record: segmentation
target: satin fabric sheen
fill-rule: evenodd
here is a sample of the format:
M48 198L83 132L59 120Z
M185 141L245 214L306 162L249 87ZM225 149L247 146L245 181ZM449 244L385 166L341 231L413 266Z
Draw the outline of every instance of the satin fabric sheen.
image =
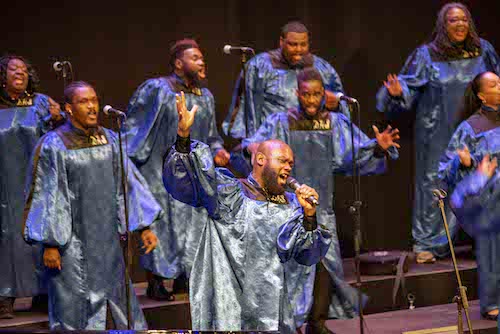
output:
M205 210L189 206L176 200L169 194L165 190L162 183L162 167L163 159L168 149L174 144L177 133L178 118L175 99L176 93L180 93L170 82L177 82L178 78L175 74L171 76L147 80L136 91L130 100L127 112L127 126L126 135L128 142L128 155L136 165L146 180L151 191L165 213L162 221L152 227L159 239L159 244L155 252L141 257L141 263L144 268L160 276L167 278L175 278L184 273L189 276L196 251L202 231L200 222L205 222L207 218ZM208 89L203 88L200 95L185 92L186 105L189 110L195 105L199 106L191 132L192 138L208 143L213 154L223 147L223 142L218 133L215 121L215 105L214 98Z
M498 202L493 201L498 199L499 185L498 174L488 184L487 190L481 190L486 187L485 179L475 171L478 164L486 154L490 154L492 160L495 157L500 160L500 126L486 131L476 132L469 119L461 123L452 137L445 153L441 158L439 174L449 194L456 188L451 199L456 212L459 207L459 222L469 234L475 238L476 258L478 263L480 308L482 314L498 308L498 292L500 288L500 266L497 261L500 255L500 233ZM462 149L464 145L468 146L472 159L471 168L462 167L456 149ZM458 225L453 225L450 229L456 230ZM481 198L485 202L476 202Z
M49 292L49 314L50 328L70 330L84 329L103 330L106 324L106 311L108 307L118 329L127 329L123 254L119 243L120 237L125 231L124 206L119 169L119 148L116 135L109 130L103 129L108 141L105 145L68 150L59 134L53 131L41 138L32 164L33 170L28 173L28 200L24 236L28 242L58 248L61 254L62 270L45 269ZM145 228L160 218L161 210L146 186L144 180L131 161L126 159L128 194L129 227L131 231ZM132 329L146 329L147 325L135 295L133 287L129 281L131 296ZM66 123L64 133L71 135L78 130Z
M0 110L0 266L2 270L0 277L0 296L7 297L27 297L47 292L37 277L36 259L39 255L40 247L31 247L24 242L22 235L22 228L24 201L24 188L26 172L28 168L31 155L39 138L51 128L48 97L42 94L34 94L33 105L25 107L14 107Z
M270 54L280 52L278 49L270 52L262 53L252 58L246 65L246 79L244 85L245 92L244 98L240 91L241 74L237 82L228 114L222 126L223 132L230 137L241 139L252 136L269 115L276 112L283 112L298 105L298 99L296 95L297 85L297 75L302 68L288 68L284 66L274 66ZM312 65L322 76L325 89L334 92L343 92L342 84L339 76L335 70L327 61L311 54L312 60ZM345 114L349 119L350 115L348 106L342 100L337 111Z
M243 186L227 169L214 169L210 152L205 144L192 140L190 153L181 153L172 148L165 161L163 178L165 186L172 195L190 205L204 207L210 216L203 224L203 233L190 278L190 304L193 330L242 330L277 331L284 333L296 333L292 302L287 292L291 279L297 280L299 286L309 278L307 274L289 276L289 269L297 264L311 266L318 262L327 251L331 238L330 232L320 227L307 232L302 225L303 212L294 194L287 193L288 205L256 200L245 196Z
M261 142L271 139L279 139L290 145L294 153L294 167L291 174L300 182L309 185L318 191L320 202L318 213L318 223L324 225L332 234L332 243L328 252L322 262L329 272L334 288L329 310L329 317L337 319L351 318L357 315L357 292L345 282L335 217L334 206L334 174L352 175L352 150L350 122L343 114L329 112L328 117L332 128L328 130L295 131L290 129L290 117L296 118L297 111L291 110L287 113L276 113L269 116L254 136L243 140L242 145L244 150L250 143ZM374 151L377 145L376 140L369 138L354 125L354 134L357 160L360 174L367 175L383 173L386 169L386 161L385 156L374 156ZM301 322L305 321L312 305L313 282L305 285L292 284L288 289L294 302L296 317ZM398 159L398 150L393 147L388 151L392 159ZM314 267L302 269L311 271L314 277ZM234 160L238 159L235 155Z
M439 186L438 171L439 160L447 145L454 131L461 103L466 86L476 75L484 71L491 71L500 74L499 58L492 46L486 40L481 40L482 53L479 57L449 61L433 61L426 45L417 48L407 60L398 77L403 89L402 98L392 98L385 87L381 88L377 95L377 111L388 113L390 117L399 112L416 109L415 134L416 149L415 156L416 165L414 210L413 214L412 233L415 242L414 247L415 252L429 251L438 256L444 256L448 254L449 250L440 212L436 205L431 191ZM448 221L451 227L457 224L447 205L446 209Z

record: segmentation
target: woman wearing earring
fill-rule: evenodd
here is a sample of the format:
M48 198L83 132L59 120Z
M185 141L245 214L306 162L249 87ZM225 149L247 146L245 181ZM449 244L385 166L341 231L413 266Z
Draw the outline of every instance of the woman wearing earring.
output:
M500 72L499 56L488 42L479 38L469 10L461 3L449 3L442 7L438 15L431 42L418 47L407 60L399 75L389 74L384 84L377 94L377 109L382 112L393 113L416 109L416 120L415 124L416 144L415 193L412 230L414 241L414 250L417 254L417 263L432 263L439 257L446 256L449 252L447 240L439 210L435 207L432 190L438 186L437 170L439 159L453 133L457 110L467 84L477 74L485 71ZM446 207L452 235L456 234L457 226L454 218Z
M24 181L30 157L37 141L41 135L63 120L59 105L47 96L37 93L38 78L34 70L29 63L19 56L5 56L0 59L0 267L2 271L0 278L0 319L13 317L13 305L15 298L37 296L40 292L39 286L35 270L35 258L39 254L37 249L26 244L22 236L22 227L24 203Z
M500 159L500 78L493 72L484 72L476 76L467 87L465 93L461 119L466 119L458 127L451 139L447 149L441 160L439 168L439 177L450 194L458 183L466 176L473 173L484 157L488 155L492 158ZM497 255L500 256L500 233L477 233L481 228L477 226L478 222L474 219L465 219L460 221L469 234L473 235L476 240L476 256L478 265L480 305L481 313L485 318L495 320L498 315L498 291L500 291L500 264L497 260Z

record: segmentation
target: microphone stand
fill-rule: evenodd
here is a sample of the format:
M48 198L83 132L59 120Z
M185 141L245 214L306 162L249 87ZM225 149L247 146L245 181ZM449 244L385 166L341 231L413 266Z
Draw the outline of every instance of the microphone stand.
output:
M473 330L468 310L469 307L467 295L467 288L463 286L457 263L453 244L449 230L449 228L444 208L444 200L448 194L444 190L440 189L433 190L433 194L438 200L438 205L440 209L447 237L448 243L452 257L453 264L457 280L458 288L458 294L452 300L457 303L457 325L459 334L464 334L463 323L462 310L465 312L466 319L470 334L473 334Z
M131 319L130 276L129 267L131 256L131 241L129 229L128 199L127 184L124 160L122 140L122 120L119 116L117 119L117 125L119 144L120 165L121 181L121 185L124 201L125 226L126 230L125 233L120 236L121 243L123 249L125 270L124 274L125 286L125 294L127 301L126 307L127 317L127 329L131 331Z
M352 118L350 123L351 139L352 167L352 177L351 179L354 196L354 200L349 208L349 212L352 217L354 225L354 238L355 260L356 287L358 294L358 305L360 325L360 333L364 334L364 325L363 305L361 288L362 282L361 283L360 262L360 253L362 241L361 230L361 209L362 203L360 195L361 191L360 186L360 174L357 162L357 152L355 148L354 133L354 124ZM360 128L360 107L359 102L356 101L355 106L358 116L358 128ZM349 108L352 114L351 104L349 104Z
M238 95L239 101L241 104L241 100L245 98L246 92L246 74L247 70L246 67L246 63L249 59L246 52L241 52L241 57L240 57L242 69L240 79L238 90ZM245 125L245 138L249 137L248 126L247 111L244 105L242 106L240 104L240 108L243 107L243 111L244 115L243 114ZM228 132L229 134L231 130L236 116L236 115L234 114L229 125ZM254 51L252 48L251 52L252 56L256 56Z

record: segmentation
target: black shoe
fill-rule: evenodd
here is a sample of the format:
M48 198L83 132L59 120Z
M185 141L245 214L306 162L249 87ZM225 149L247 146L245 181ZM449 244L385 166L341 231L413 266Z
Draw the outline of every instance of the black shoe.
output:
M497 321L498 315L497 313L497 315L493 315L486 313L482 313L481 315L483 319L495 321Z
M159 301L171 301L175 300L175 296L171 293L163 286L162 282L163 278L156 276L154 278L150 279L148 283L148 287L146 293L148 298Z
M48 295L37 295L32 298L32 302L31 309L32 312L37 312L48 313Z
M13 319L14 317L13 306L15 299L16 298L10 298L10 297L4 299L0 301L0 319Z
M305 333L308 334L335 334L334 332L330 330L325 326L324 322L308 322L307 325Z

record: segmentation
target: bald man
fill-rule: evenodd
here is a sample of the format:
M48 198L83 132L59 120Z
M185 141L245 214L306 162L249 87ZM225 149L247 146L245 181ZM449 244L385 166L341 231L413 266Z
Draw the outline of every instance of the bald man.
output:
M208 215L190 276L190 304L193 330L238 331L278 331L282 333L295 333L294 312L287 293L287 279L306 281L309 277L308 267L318 263L327 251L330 243L331 233L316 224L316 208L305 200L311 196L318 197L317 191L306 185L299 187L294 194L285 192L286 182L294 163L293 153L290 147L282 141L272 140L261 143L257 149L252 173L245 179L238 180L225 168L215 169L209 148L206 144L190 139L190 130L197 107L188 112L183 93L178 97L177 106L179 118L176 142L164 160L163 181L168 192L176 199L193 206L206 208Z

